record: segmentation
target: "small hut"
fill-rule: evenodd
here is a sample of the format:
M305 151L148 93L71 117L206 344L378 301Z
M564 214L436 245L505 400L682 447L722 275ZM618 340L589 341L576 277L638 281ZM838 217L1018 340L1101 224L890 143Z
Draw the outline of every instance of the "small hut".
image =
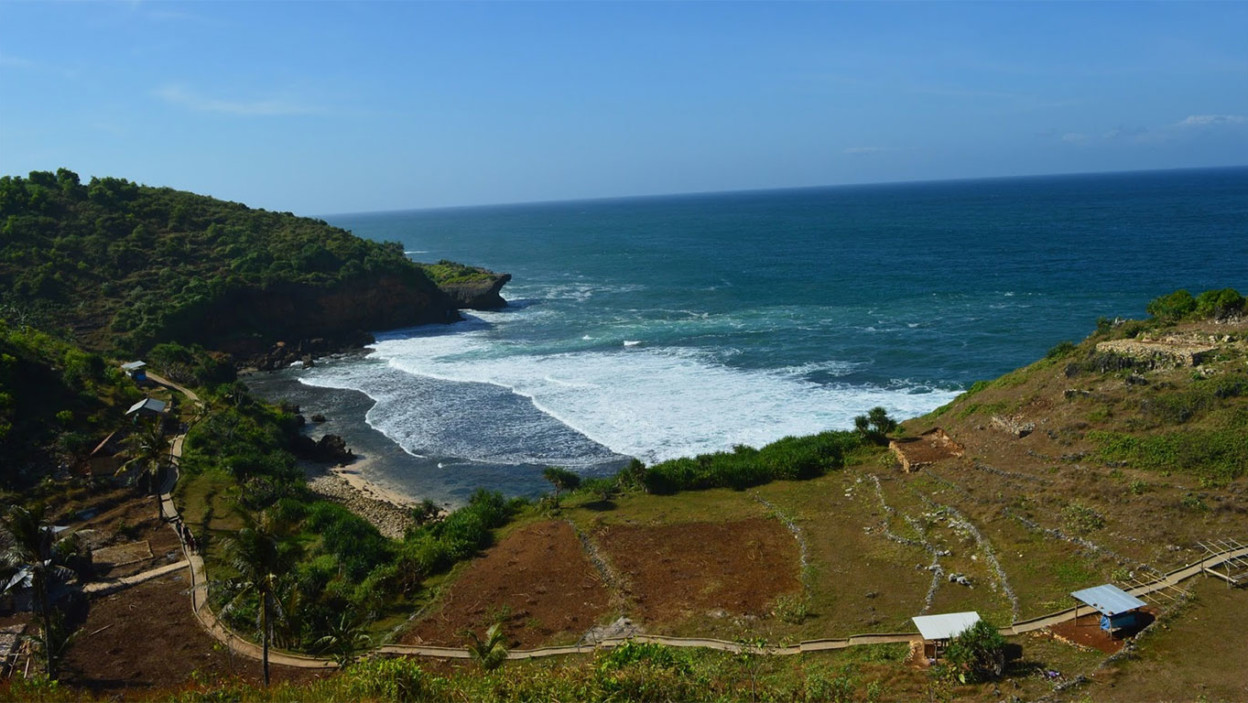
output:
M1101 614L1100 624L1102 629L1112 634L1122 629L1132 627L1138 624L1138 610L1148 604L1111 583L1077 591L1071 594L1075 599L1093 608ZM1078 616L1078 606L1076 606L1076 620Z
M146 364L142 361L133 361L121 365L121 368L125 374L138 384L142 384L147 382L146 370Z
M936 660L941 657L950 640L974 626L981 619L978 613L973 611L924 616L916 616L911 619L918 629L923 640L924 656L931 660Z
M142 400L137 402L127 410L126 415L130 416L139 417L144 416L158 418L164 415L167 406L167 402L161 400L148 397Z

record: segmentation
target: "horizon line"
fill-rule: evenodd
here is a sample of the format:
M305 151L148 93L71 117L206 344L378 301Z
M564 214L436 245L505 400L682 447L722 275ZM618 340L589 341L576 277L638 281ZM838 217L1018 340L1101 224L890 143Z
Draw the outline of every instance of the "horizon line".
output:
M653 193L577 198L561 198L470 204L374 210L345 211L309 215L305 216L320 219L335 217L497 208L503 208L584 203L600 203L639 200L729 195L760 194L812 190L866 188L882 186L928 185L946 183L959 183L1095 176L1107 176L1194 171L1207 171L1248 169L1247 163L1237 165L1158 168L1143 169L1024 174L1005 176L979 176L887 181L871 181L828 184Z

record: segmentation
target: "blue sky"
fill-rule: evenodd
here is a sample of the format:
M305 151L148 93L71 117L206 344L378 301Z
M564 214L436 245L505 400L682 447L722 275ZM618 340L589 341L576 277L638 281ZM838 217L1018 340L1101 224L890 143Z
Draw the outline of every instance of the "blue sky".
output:
M108 175L203 193L263 208L313 214L656 194L917 180L1248 164L1248 3L1028 3L396 2L203 2L0 2L0 173L17 175L65 166L85 176Z

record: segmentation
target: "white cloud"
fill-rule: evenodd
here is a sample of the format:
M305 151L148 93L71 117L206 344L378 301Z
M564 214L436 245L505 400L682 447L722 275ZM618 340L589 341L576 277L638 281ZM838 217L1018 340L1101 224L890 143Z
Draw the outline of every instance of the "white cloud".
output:
M204 96L179 85L168 85L154 91L154 95L171 104L187 108L199 112L211 112L243 116L277 116L313 114L323 112L320 108L276 98L247 101L226 100Z
M1178 123L1179 127L1199 127L1212 126L1235 125L1248 123L1248 118L1240 115L1191 115Z

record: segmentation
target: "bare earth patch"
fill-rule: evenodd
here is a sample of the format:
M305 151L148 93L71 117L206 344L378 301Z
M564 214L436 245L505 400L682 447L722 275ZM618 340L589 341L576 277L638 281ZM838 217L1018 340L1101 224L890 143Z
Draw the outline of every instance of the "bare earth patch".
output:
M1156 608L1145 609L1140 618L1140 626L1131 629L1114 636L1102 629L1100 625L1100 615L1096 613L1081 615L1078 619L1058 624L1050 628L1055 638L1081 646L1092 648L1107 654L1113 654L1122 649L1127 638L1135 635L1145 626L1152 623L1158 612Z
M511 646L524 648L575 642L607 612L610 606L610 595L599 574L586 557L572 528L562 521L549 521L526 526L513 533L470 564L450 587L439 608L415 624L401 639L402 643L447 646L465 646L464 629L472 629L480 635L497 618L501 617Z
M66 665L74 685L83 687L97 694L108 693L130 697L145 689L168 689L185 685L197 670L208 681L237 676L257 683L261 677L261 662L232 656L204 632L191 610L186 572L179 572L89 602L89 610L69 651ZM272 666L273 680L306 680L317 675L303 671Z
M736 615L766 615L778 596L799 591L799 550L793 537L780 522L763 518L723 523L691 523L648 526L617 525L606 528L597 535L597 540L625 582L625 596L633 605L636 616L651 625L719 612Z

